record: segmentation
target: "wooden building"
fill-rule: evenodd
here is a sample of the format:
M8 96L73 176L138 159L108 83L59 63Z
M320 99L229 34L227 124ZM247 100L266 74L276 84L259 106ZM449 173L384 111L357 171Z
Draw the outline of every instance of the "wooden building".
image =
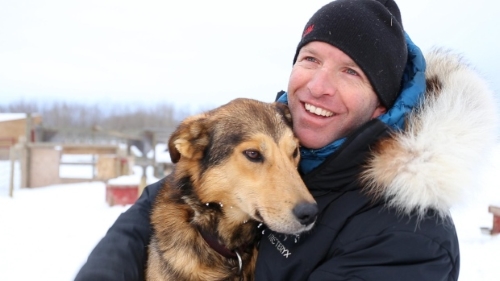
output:
M41 124L42 120L41 116L37 114L15 113L0 113L0 159L8 159L9 155L9 151L10 147L17 143L20 137L24 137L29 136L31 142L35 139L33 128L37 125Z

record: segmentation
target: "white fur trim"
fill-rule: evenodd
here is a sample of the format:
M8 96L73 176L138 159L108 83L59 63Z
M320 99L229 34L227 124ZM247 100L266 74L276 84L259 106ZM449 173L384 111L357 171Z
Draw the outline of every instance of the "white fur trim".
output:
M467 65L457 56L442 50L434 50L426 56L427 65L426 79L437 79L441 86L438 92L426 94L425 101L411 113L407 121L407 127L404 131L394 134L390 139L383 141L373 155L363 176L368 192L386 199L389 205L406 214L416 211L419 216L424 215L428 209L436 209L441 216L447 216L451 206L461 199L466 189L471 187L475 169L486 154L490 152L497 140L498 131L497 106L493 93L489 90L486 83Z

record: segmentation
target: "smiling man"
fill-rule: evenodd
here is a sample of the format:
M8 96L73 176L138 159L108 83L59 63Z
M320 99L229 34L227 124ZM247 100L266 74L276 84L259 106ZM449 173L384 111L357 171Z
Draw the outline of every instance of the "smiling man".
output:
M460 260L458 239L449 209L460 199L463 191L473 185L474 172L496 141L497 115L493 95L480 77L457 56L447 51L434 50L425 57L404 31L399 9L393 0L337 0L325 5L314 14L304 28L294 59L287 92L279 92L278 101L289 105L293 120L293 129L301 144L301 158L299 168L304 182L318 204L319 213L314 229L297 237L291 237L260 227L262 233L255 273L256 280L318 281L322 280L407 281L457 281L459 273ZM118 219L95 249L75 280L142 280L151 233L149 213L163 180L146 188L140 199ZM277 201L284 198L270 198Z
M345 137L358 127L372 119L386 112L386 108L380 102L368 78L363 71L352 59L339 49L327 43L316 41L309 43L300 49L290 77L288 91L288 102L294 121L294 131L305 147L317 149L323 147L335 140Z
M294 59L287 92L279 92L278 101L288 104L293 118L293 128L302 145L300 168L304 181L318 203L320 213L315 228L297 241L269 231L261 240L256 270L256 280L458 280L460 260L458 240L449 211L461 192L470 185L471 169L495 140L496 112L492 95L481 80L456 56L444 51L433 51L427 57L428 66L419 49L405 33L398 7L393 0L337 0L326 5L316 12L305 26ZM288 250L286 256L276 249L277 244Z

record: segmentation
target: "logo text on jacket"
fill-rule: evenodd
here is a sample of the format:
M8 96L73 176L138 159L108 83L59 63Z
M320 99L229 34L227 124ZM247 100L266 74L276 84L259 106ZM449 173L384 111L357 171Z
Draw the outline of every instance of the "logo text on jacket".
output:
M269 241L270 241L283 256L287 258L291 255L291 252L281 243L277 237L275 237L271 232L268 236Z

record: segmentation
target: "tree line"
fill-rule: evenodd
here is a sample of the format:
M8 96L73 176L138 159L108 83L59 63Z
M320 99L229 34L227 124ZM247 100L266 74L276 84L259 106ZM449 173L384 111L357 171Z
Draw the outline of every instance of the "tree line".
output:
M35 101L29 101L21 100L7 104L0 104L0 113L27 113L38 114L42 116L43 126L49 128L86 128L99 127L105 130L128 131L137 131L148 129L171 128L177 126L180 121L192 113L181 110L168 103L163 103L151 105L111 104L90 104L74 103L62 101L56 101L49 103L42 103Z

